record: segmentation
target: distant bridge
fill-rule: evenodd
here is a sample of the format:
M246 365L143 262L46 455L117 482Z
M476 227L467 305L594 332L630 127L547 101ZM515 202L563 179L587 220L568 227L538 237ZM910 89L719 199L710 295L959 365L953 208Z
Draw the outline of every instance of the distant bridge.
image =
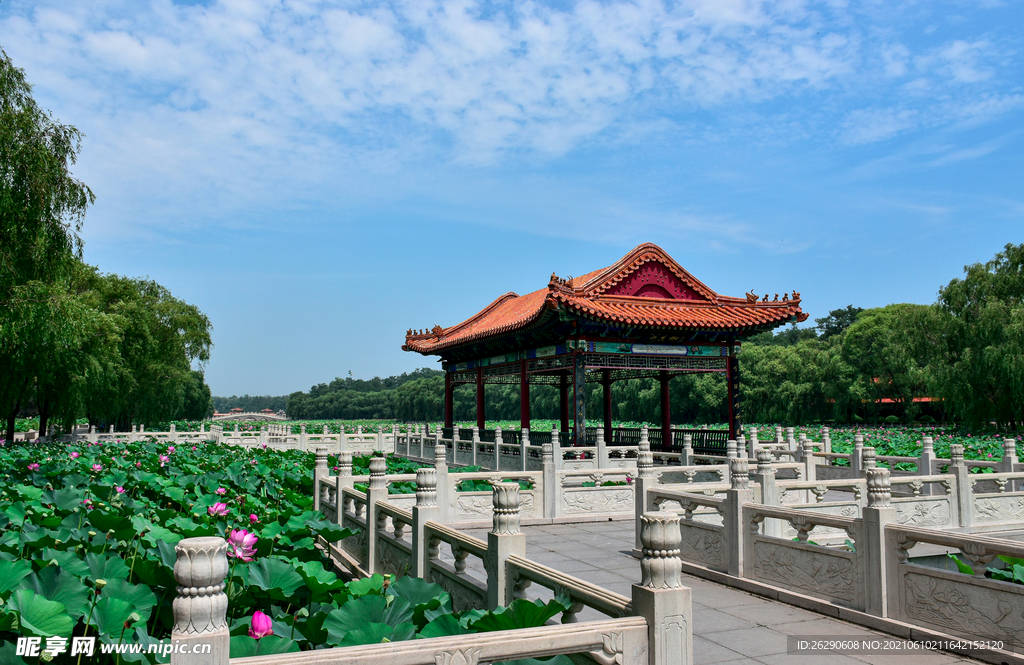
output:
M241 413L215 414L211 420L215 422L226 421L284 421L288 420L287 416L283 416L275 414L270 414L259 412L245 412Z

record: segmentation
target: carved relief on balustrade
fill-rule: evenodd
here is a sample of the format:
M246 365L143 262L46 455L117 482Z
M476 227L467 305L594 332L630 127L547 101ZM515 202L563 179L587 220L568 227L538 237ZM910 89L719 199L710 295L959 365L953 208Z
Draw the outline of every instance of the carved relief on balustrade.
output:
M451 596L453 612L461 612L472 609L486 609L486 591L470 586L472 582L464 582L460 580L453 579L448 572L434 567L433 576L433 582L437 584Z
M388 503L405 510L410 510L416 503L415 494L404 494L402 495L389 495L387 499Z
M633 511L634 490L630 489L613 490L589 488L575 489L564 488L562 496L562 509L564 514L601 513L617 513Z
M379 537L377 545L379 561L381 570L378 572L399 576L408 575L412 567L411 556L409 552L387 539Z
M493 500L491 492L483 493L461 493L456 496L456 514L458 521L478 521L491 519L493 512ZM534 517L534 496L533 491L521 490L519 495L520 499L520 517Z
M974 522L1024 521L1024 497L1020 494L1010 494L1012 495L980 496L974 498Z
M1006 590L998 588L1000 584L984 579L964 577L960 582L954 574L938 575L909 572L904 575L901 601L903 616L917 623L949 633L974 639L1014 639L1019 641L1024 633L1024 594L1011 591L1013 585L1006 585Z
M723 529L697 526L684 521L681 526L682 541L680 547L680 558L684 561L695 563L717 570L724 570L723 549Z
M855 518L859 517L859 510L855 503L836 505L807 504L806 510L816 513ZM816 525L810 533L811 537L819 537L819 538L847 533L844 528L820 525ZM783 522L783 536L788 539L798 536L798 531L789 522Z
M810 549L814 546L803 546L777 543L756 538L753 548L753 569L751 574L754 579L771 583L783 588L800 590L809 594L852 606L855 600L855 568L852 556L827 553Z
M357 533L341 541L341 548L353 555L361 562L365 562L367 555L366 527L347 515L344 520L343 526L351 529Z
M893 499L892 504L897 510L896 522L901 525L920 526L951 526L951 508L948 496L940 496L931 498Z

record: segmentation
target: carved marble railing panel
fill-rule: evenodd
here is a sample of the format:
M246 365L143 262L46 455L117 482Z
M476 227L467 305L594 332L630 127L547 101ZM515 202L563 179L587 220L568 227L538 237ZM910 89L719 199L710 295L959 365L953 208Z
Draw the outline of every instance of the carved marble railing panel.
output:
M491 452L484 453L478 451L477 456L477 464L483 469L497 470L495 457L495 453Z
M377 545L380 568L377 572L399 576L408 575L412 568L412 554L410 544L395 538L390 534L378 531L377 536Z
M954 515L955 509L949 495L943 496L891 498L891 505L897 509L896 523L902 525L947 528L955 525Z
M365 565L367 557L367 548L366 523L365 519L359 519L350 513L346 513L343 518L342 526L347 527L357 532L356 534L345 539L340 542L340 546L360 563Z
M592 459L567 459L563 461L563 468L567 470L584 470L595 469L597 465L596 460Z
M410 510L415 504L415 494L389 494L387 500L388 503L404 510Z
M727 560L724 541L724 527L701 523L695 520L684 520L680 520L680 529L682 540L680 547L680 558L685 561L723 572L727 571Z
M975 523L1020 522L1024 522L1024 493L1017 492L1011 493L977 494L973 495L973 518Z
M526 464L526 469L529 471L542 471L542 463L541 459L528 456Z
M752 534L749 549L751 555L745 563L745 576L775 586L790 589L856 609L863 609L863 601L859 597L857 581L858 564L855 553L803 543Z
M596 514L632 513L634 509L634 490L628 486L611 486L607 487L568 487L562 489L561 506L563 514L569 515L582 514Z
M468 466L473 464L473 455L471 450L459 449L455 451L455 464Z
M804 512L811 512L854 519L860 516L860 506L854 501L847 502L832 502L817 504L809 504L787 505L786 508ZM841 526L817 525L808 533L810 538L828 538L841 535L846 536L846 530ZM789 523L783 522L783 535L787 538L792 538L798 536L798 530Z
M473 522L490 520L493 515L493 508L492 491L484 492L458 492L455 501L455 517L457 522ZM535 490L520 490L520 514L522 518L539 517L536 511Z
M485 584L465 574L456 572L450 565L439 561L432 561L430 568L432 581L437 584L451 596L453 612L461 612L472 609L487 609L487 588Z

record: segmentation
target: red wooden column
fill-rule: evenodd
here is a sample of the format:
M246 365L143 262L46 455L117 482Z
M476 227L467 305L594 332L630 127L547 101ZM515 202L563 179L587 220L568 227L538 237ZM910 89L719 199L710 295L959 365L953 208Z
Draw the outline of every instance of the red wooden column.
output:
M606 369L602 371L603 400L604 422L604 436L606 445L613 445L612 436L612 411L611 388L612 382L610 376L610 370Z
M453 389L451 372L447 371L445 373L445 384L444 407L445 428L453 428Z
M569 408L568 401L568 374L563 372L560 376L559 392L560 396L560 431L568 431L568 412Z
M484 385L482 367L477 367L476 386L476 400L477 426L482 431L485 427Z
M661 396L662 438L662 450L667 452L670 448L672 443L670 395L669 388L669 382L671 377L669 372L662 370L659 375Z
M520 360L520 381L521 417L521 428L530 428L530 394L527 369L527 359Z

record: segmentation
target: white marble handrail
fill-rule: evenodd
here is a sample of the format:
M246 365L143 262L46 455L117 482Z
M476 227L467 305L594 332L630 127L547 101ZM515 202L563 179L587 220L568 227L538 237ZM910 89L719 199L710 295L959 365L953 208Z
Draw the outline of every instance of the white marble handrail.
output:
M506 559L506 563L511 569L511 578L532 582L551 590L556 594L565 593L573 603L577 603L612 617L624 617L631 611L631 602L629 598L517 555L511 555ZM576 612L570 611L570 615L573 619ZM523 589L518 581L516 589Z

